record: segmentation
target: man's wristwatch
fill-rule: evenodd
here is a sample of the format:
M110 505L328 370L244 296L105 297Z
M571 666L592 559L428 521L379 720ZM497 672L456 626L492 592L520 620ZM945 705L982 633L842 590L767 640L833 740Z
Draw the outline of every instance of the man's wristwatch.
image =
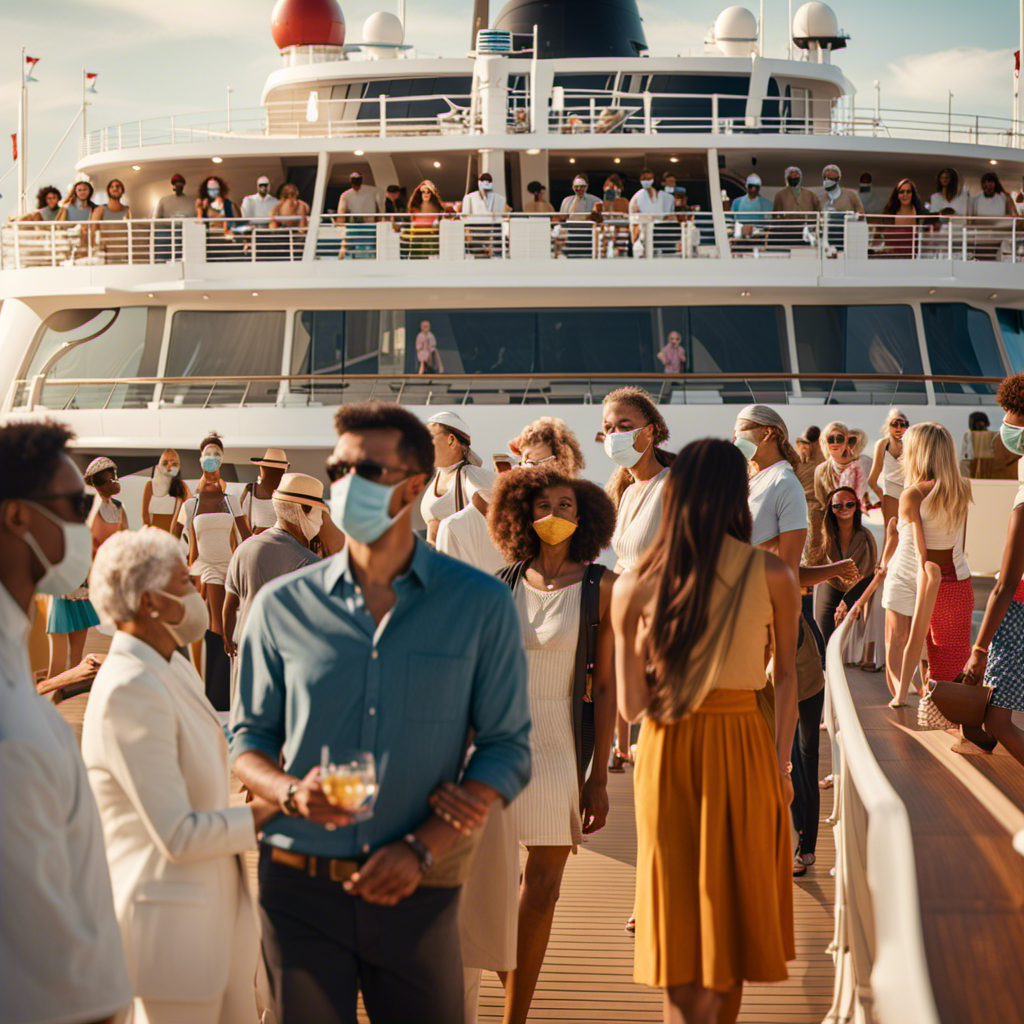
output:
M406 843L416 855L419 861L421 873L425 873L433 867L434 861L432 854L428 847L414 835L410 833L405 835L402 841Z
M284 798L281 803L282 810L288 816L299 816L301 812L295 800L295 795L299 788L299 783L294 782L289 785Z

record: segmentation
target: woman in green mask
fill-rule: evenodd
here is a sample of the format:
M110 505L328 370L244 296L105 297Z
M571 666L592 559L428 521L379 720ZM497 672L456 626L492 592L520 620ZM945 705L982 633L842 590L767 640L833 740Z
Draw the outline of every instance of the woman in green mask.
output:
M506 977L506 1021L510 1024L525 1023L546 950L563 871L570 852L574 852L585 834L602 828L607 814L607 766L614 722L613 643L609 613L614 574L593 562L610 542L615 522L615 506L600 487L552 468L540 467L506 472L495 484L488 512L490 536L509 563L499 574L513 590L528 659L531 729L532 779L510 808L520 842L528 849L520 890L516 968ZM594 742L584 737L582 707L588 697L594 704ZM586 775L592 753L593 767L588 779Z

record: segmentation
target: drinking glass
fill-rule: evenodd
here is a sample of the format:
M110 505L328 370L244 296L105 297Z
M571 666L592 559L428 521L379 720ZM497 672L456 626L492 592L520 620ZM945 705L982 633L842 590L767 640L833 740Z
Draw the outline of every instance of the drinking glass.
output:
M372 816L379 787L376 762L373 753L368 751L342 751L333 756L326 744L322 748L321 767L319 781L322 790L330 803L351 814L356 821L364 821Z

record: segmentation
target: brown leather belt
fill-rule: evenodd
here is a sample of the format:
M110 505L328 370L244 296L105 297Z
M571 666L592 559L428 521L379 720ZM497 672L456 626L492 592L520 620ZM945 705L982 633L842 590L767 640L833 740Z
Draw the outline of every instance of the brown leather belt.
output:
M344 882L359 870L365 861L312 856L284 849L275 846L270 848L270 860L305 873L311 878L323 877L335 882Z

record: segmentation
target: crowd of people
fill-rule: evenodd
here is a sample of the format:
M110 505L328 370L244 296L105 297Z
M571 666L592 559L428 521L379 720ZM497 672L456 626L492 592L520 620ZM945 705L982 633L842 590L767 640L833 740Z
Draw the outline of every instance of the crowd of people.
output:
M665 990L665 1021L698 1024L737 1020L745 983L782 981L794 956L792 879L813 870L820 808L818 761L826 643L845 616L870 622L879 588L885 631L846 631L847 646L883 645L886 678L897 717L912 685L957 678L995 686L982 728L965 733L964 743L1003 746L1024 765L1024 736L1011 719L1024 705L1019 663L1024 625L1024 487L1012 513L1001 575L971 646L972 579L962 550L971 482L991 448L974 418L965 465L947 428L890 409L871 457L865 432L837 421L793 439L779 411L757 403L738 411L732 438L694 440L675 451L657 403L641 388L621 387L604 398L598 438L613 469L605 489L582 478L584 449L564 421L547 416L526 425L485 468L463 416L443 410L423 422L403 406L378 402L342 405L324 481L296 471L277 447L251 460L260 475L236 497L223 480L224 440L213 432L199 444L201 476L193 491L183 482L178 452L164 450L142 492L142 529L131 530L113 461L101 456L79 473L68 429L48 420L0 426L0 785L0 867L6 907L0 922L0 981L11 1022L112 1021L126 1008L140 1022L353 1024L359 995L373 1024L474 1022L482 970L499 972L508 1024L527 1021L569 856L612 815L607 774L633 763L636 816L635 980ZM100 619L114 633L107 656L92 666L81 746L32 678L25 641L36 593L53 597L52 624L79 658L81 633ZM1015 457L1024 453L1024 374L1002 382L1000 444ZM259 850L259 891L254 903L238 855ZM333 771L370 763L376 774L336 790ZM886 521L880 546L863 518L876 505ZM231 771L248 799L231 802Z

